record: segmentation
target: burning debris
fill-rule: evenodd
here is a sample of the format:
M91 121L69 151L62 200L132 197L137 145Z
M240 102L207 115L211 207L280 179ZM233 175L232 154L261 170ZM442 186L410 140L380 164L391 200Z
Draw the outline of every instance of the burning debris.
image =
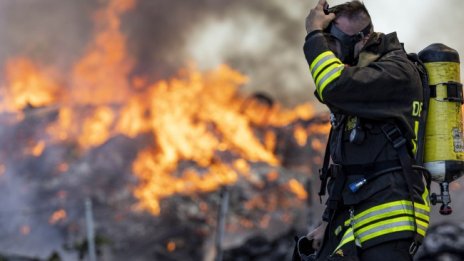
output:
M0 200L2 204L0 230L4 236L0 241L0 251L45 259L54 254L65 260L83 258L90 244L86 239L85 200L92 199L96 232L95 239L97 253L108 260L180 260L211 260L219 251L238 248L257 236L268 242L277 242L279 237L307 226L308 202L311 198L306 189L321 158L320 151L328 129L327 116L315 116L311 105L304 104L293 109L286 109L264 94L259 93L246 97L238 89L247 83L247 77L225 65L206 72L197 71L194 66L181 70L175 78L150 83L145 75L132 75L133 61L126 49L126 38L120 31L120 16L135 6L135 1L111 0L95 14L95 36L82 58L66 73L24 57L12 58L6 63L0 91L0 187L5 194ZM228 192L228 210L221 220L218 209L221 202L220 192L225 187ZM219 219L224 226L220 248L214 248ZM230 259L235 249L223 256Z

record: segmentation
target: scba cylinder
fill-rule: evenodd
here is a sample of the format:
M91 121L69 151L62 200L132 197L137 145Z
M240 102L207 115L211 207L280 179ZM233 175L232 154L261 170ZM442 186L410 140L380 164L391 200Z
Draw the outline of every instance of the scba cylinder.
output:
M434 181L441 182L450 182L458 178L464 174L464 151L463 128L462 112L463 96L463 89L460 80L460 63L459 54L454 49L442 44L432 44L419 53L419 57L425 65L427 72L430 91L430 99L427 116L425 134L425 143L424 160L425 166L430 172Z

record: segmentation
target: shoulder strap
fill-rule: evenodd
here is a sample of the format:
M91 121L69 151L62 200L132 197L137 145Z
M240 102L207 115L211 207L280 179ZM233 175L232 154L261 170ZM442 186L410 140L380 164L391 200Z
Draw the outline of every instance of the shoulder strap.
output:
M414 191L412 182L411 177L414 173L413 169L414 159L410 155L407 149L406 143L407 142L403 135L401 131L396 125L391 123L387 123L381 127L382 131L391 143L398 154L404 177L407 184L409 197L412 204L413 217L414 221L414 229L415 233L414 242L410 250L411 254L414 254L417 249L417 246L421 245L421 240L417 232L417 224L415 216L415 204L413 194Z
M425 134L427 114L429 105L430 95L430 91L428 79L428 75L424 64L419 58L417 54L413 53L406 54L410 61L414 63L420 75L423 90L423 94L422 107L419 124L419 130L417 136L417 151L415 156L416 164L423 165L424 161L424 155L425 147L424 149L425 139Z

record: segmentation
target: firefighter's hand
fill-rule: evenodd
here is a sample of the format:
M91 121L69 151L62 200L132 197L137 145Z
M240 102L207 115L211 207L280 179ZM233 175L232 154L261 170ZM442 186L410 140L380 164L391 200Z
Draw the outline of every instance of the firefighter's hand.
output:
M308 34L312 31L317 30L322 30L326 28L330 23L331 21L335 19L335 15L334 13L330 13L326 15L324 12L324 8L327 4L326 0L319 0L318 3L315 8L311 9L311 10L306 19L306 30Z
M306 237L310 240L313 239L313 248L317 250L320 250L324 237L325 231L328 223L325 221L323 221L319 226L312 231L308 233Z

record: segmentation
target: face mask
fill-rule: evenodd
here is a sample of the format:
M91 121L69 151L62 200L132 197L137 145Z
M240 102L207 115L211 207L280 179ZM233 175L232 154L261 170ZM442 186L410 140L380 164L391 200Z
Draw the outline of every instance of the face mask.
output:
M370 24L361 31L355 34L350 36L343 32L339 29L332 23L323 31L328 33L339 42L340 46L340 52L338 57L343 63L351 65L355 64L354 49L355 45L360 41L367 35L369 34L372 28L372 24Z

